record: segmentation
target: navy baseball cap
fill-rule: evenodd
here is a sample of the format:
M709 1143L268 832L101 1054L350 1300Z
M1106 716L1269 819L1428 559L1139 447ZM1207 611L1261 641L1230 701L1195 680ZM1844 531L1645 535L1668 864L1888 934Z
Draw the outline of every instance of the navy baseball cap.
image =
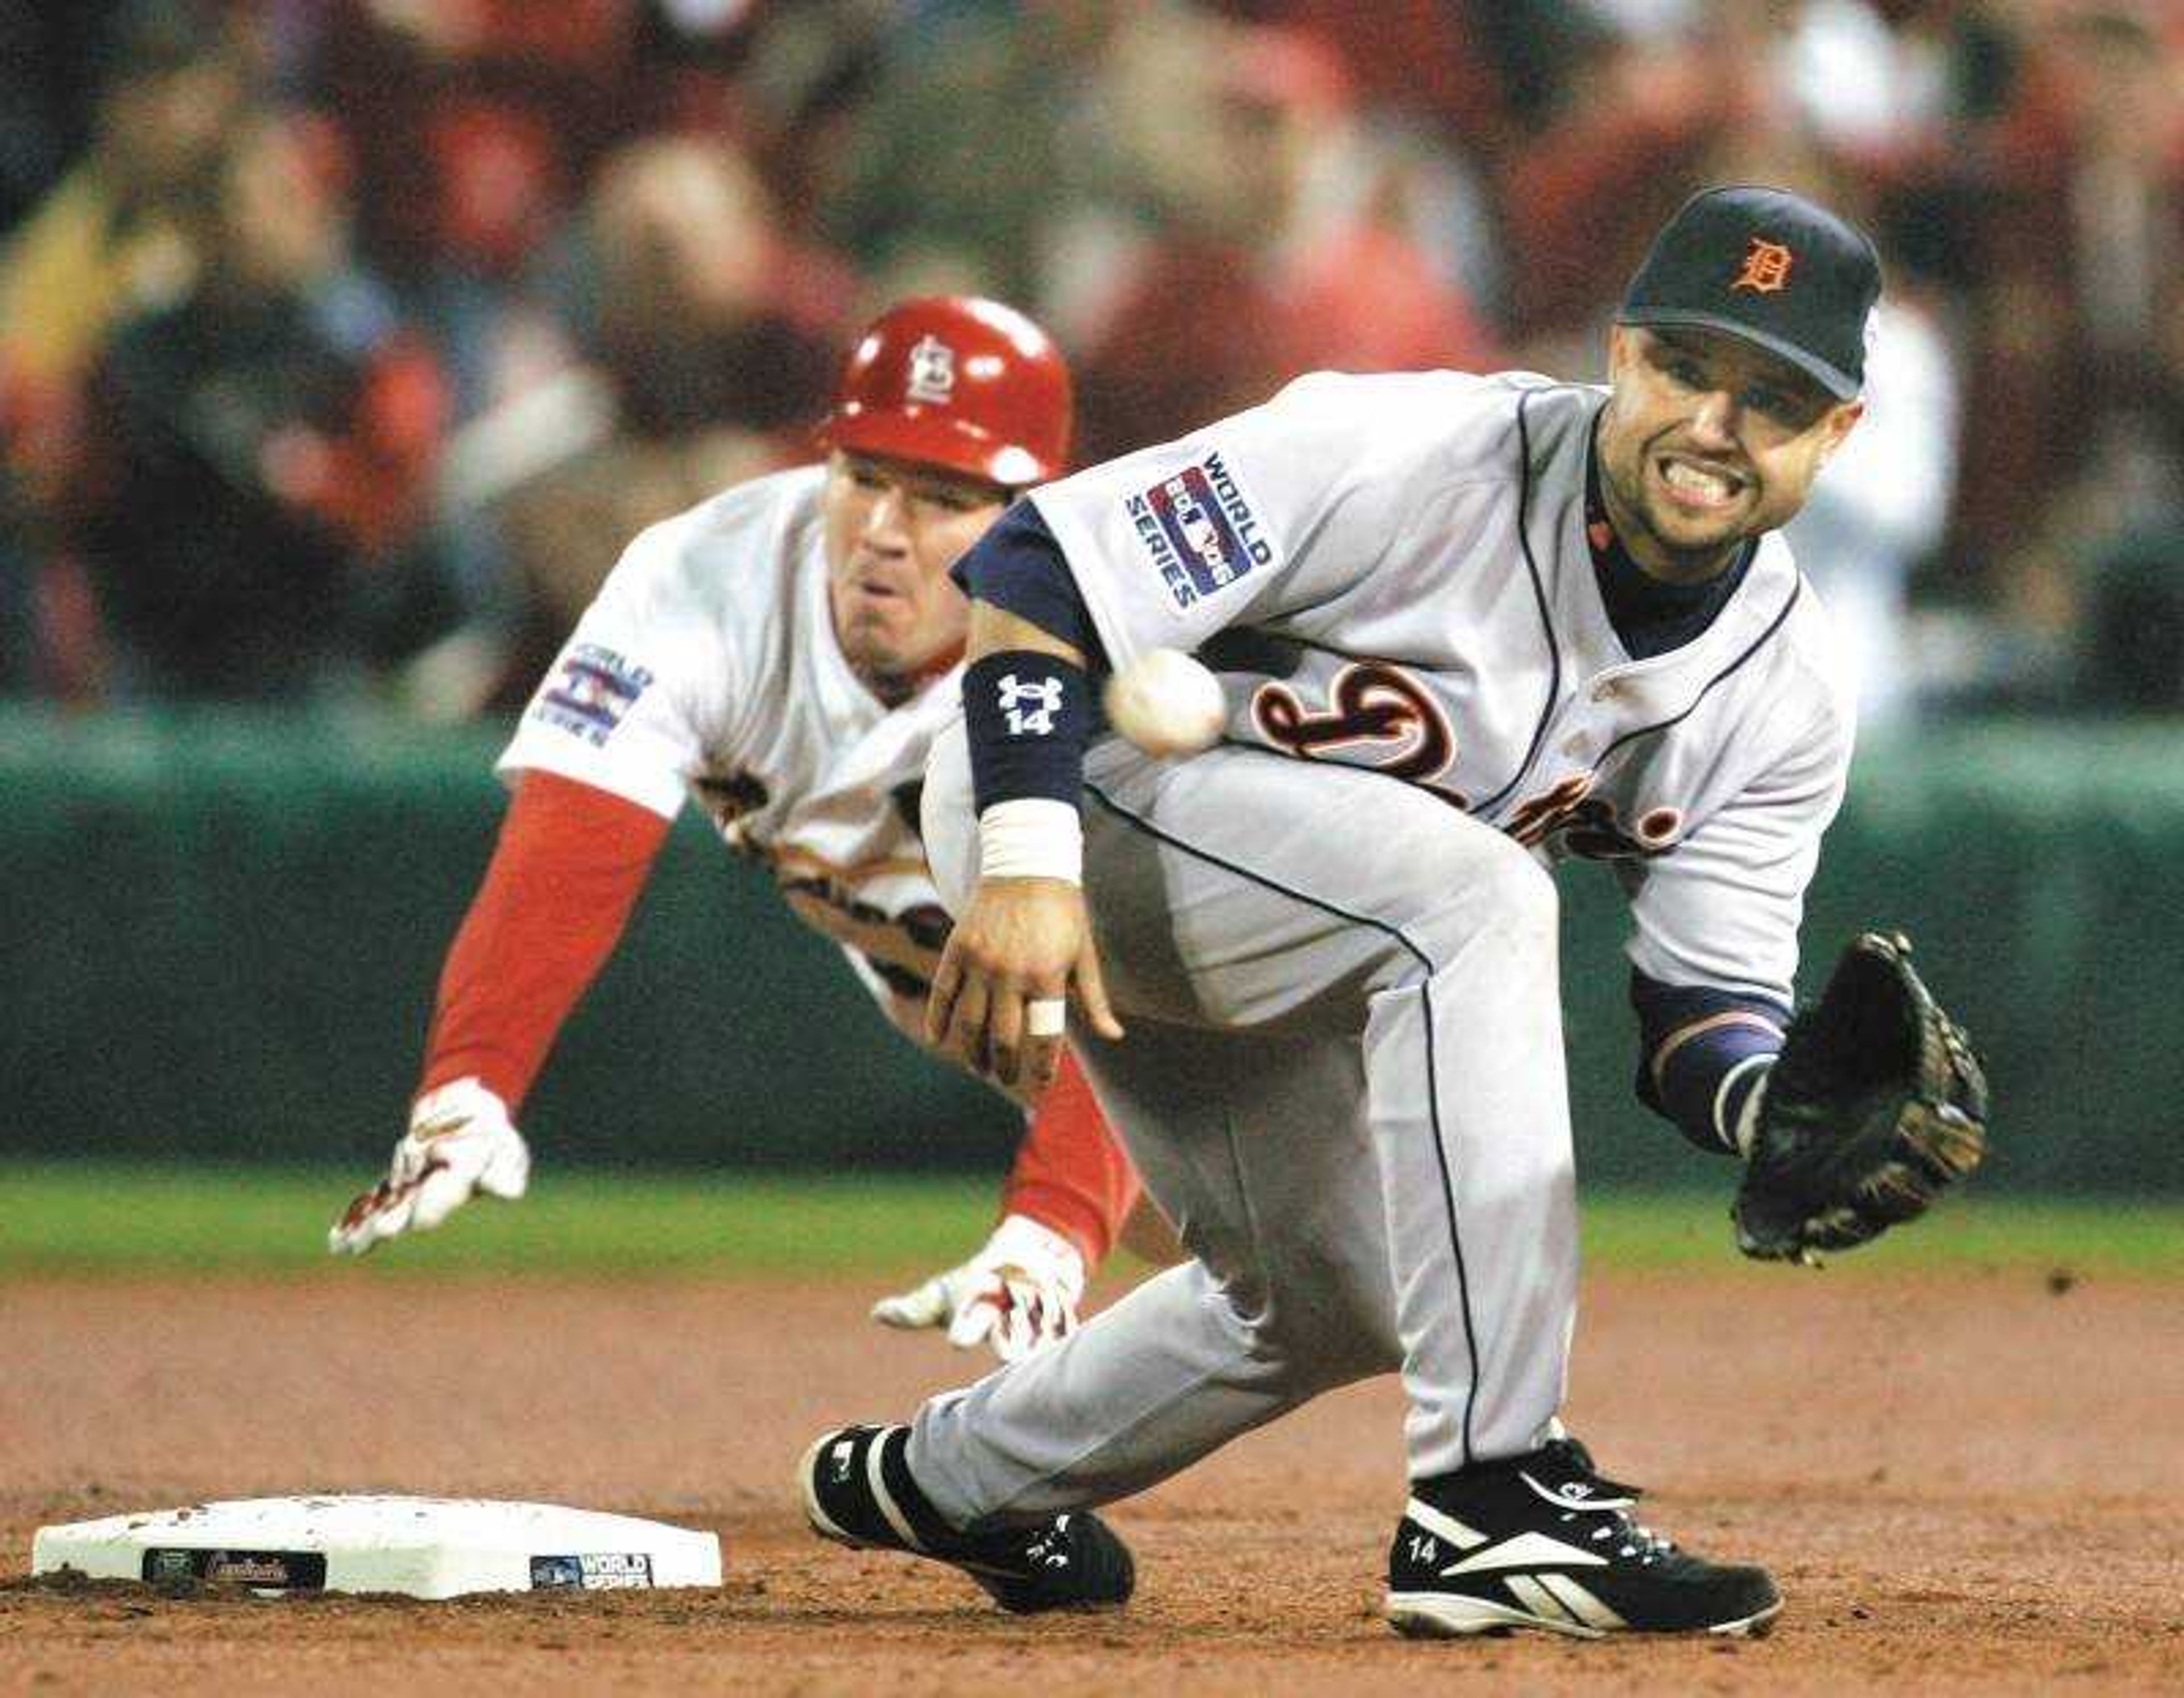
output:
M1630 326L1704 328L1736 336L1791 361L1841 401L1853 398L1864 386L1867 321L1882 289L1879 258L1870 239L1847 221L1810 200L1783 190L1756 186L1724 186L1705 190L1687 201L1661 231L1624 295L1616 321Z

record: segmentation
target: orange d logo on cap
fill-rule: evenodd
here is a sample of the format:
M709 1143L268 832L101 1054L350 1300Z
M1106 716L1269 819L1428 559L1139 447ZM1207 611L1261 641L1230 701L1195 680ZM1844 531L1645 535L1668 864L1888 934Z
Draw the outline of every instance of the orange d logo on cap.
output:
M1794 261L1793 251L1785 244L1753 234L1740 272L1730 285L1731 291L1747 290L1763 294L1777 292L1786 287Z

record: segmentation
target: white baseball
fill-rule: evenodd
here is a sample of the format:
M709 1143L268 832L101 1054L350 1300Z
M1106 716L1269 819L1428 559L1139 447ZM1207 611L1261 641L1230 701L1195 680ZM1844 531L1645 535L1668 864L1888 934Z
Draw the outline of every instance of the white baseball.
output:
M1227 717L1226 704L1219 682L1211 671L1182 651L1161 647L1146 652L1108 678L1102 699L1110 723L1142 752L1157 757L1193 754L1211 747L1218 739Z

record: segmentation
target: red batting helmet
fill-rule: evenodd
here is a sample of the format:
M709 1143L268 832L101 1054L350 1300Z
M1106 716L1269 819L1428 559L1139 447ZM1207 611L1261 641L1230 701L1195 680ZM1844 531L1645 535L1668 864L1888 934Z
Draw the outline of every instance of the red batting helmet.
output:
M848 359L823 435L828 446L947 468L1012 487L1052 479L1067 468L1073 395L1067 365L1050 337L1028 317L1000 303L973 296L911 298L894 307L868 327Z

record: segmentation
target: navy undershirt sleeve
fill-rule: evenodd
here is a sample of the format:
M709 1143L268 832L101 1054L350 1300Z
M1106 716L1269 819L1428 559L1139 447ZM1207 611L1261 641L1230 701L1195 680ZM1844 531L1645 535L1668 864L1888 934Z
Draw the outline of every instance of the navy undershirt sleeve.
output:
M1085 657L1088 671L1095 674L1106 670L1105 650L1058 542L1031 502L1018 499L957 562L952 576L967 595L1014 614L1077 649Z
M1691 1143L1714 1154L1734 1150L1724 1127L1732 1126L1748 1092L1765 1071L1755 1066L1739 1077L1727 1102L1718 1101L1723 1083L1733 1069L1755 1057L1779 1054L1789 1011L1774 1002L1708 987L1675 987L1633 971L1630 994L1641 1025L1641 1047L1635 1085L1640 1101L1674 1123ZM1656 1059L1672 1039L1689 1032L1660 1066ZM1731 1017L1701 1030L1691 1029L1724 1015Z

